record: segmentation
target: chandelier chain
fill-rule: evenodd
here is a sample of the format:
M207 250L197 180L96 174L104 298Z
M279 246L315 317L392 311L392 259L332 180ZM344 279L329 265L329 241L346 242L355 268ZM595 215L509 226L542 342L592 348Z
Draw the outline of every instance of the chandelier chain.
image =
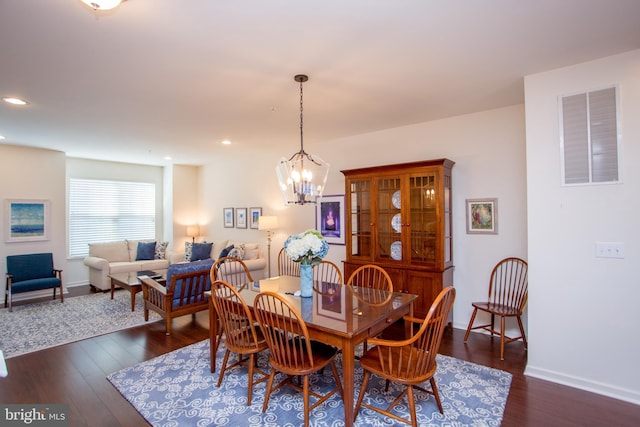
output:
M300 134L301 152L304 153L303 138L303 81L300 81Z

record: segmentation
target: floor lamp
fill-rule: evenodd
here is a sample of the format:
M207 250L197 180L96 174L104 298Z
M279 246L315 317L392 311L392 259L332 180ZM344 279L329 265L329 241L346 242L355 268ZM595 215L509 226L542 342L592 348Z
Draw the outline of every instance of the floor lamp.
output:
M270 257L271 249L271 241L274 233L273 229L274 230L278 228L278 218L275 216L258 216L258 229L261 230L267 231L267 237L268 259L268 276L271 277L271 261Z

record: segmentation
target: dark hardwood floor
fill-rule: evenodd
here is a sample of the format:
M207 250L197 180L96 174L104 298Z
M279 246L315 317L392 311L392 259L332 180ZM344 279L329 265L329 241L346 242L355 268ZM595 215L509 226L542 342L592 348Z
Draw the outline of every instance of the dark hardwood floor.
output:
M9 373L8 377L0 379L0 403L66 403L70 405L72 426L108 427L146 425L145 421L105 378L110 373L207 338L208 334L208 314L201 311L193 322L190 315L174 320L172 336L165 336L162 321L12 358L6 361ZM523 375L526 362L526 353L520 342L506 345L504 362L499 359L499 341L482 334L471 334L467 344L463 343L464 331L455 329L445 333L440 353L510 372L513 377L502 426L640 426L640 406ZM71 295L86 293L86 289L73 289Z

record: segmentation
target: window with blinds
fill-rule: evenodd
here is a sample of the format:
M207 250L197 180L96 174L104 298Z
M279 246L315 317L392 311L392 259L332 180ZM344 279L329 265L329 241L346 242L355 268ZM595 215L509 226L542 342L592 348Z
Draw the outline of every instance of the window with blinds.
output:
M563 183L569 185L573 184L610 183L619 181L620 157L617 120L617 91L616 86L604 89L568 96L561 97L560 101L561 121L561 143Z
M143 239L154 239L156 232L156 220L155 203L156 197L155 184L142 182L130 182L69 178L69 222L68 226L69 234L69 258L88 256L88 243L102 242L126 239L136 240Z

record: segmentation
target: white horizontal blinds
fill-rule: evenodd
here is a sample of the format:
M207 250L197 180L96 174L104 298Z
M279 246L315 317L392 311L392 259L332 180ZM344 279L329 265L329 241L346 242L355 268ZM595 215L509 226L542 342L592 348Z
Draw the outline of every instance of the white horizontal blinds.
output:
M570 96L562 97L561 101L562 115L563 161L564 184L572 184L616 182L619 178L616 95L615 87Z
M113 181L71 178L69 182L69 257L79 257L88 255L88 243L130 239L134 240L155 238L156 231L155 216L155 184L143 182L133 182Z
M592 178L592 182L609 182L618 180L618 163L617 140L615 87L597 91L589 93L590 129L591 138Z

